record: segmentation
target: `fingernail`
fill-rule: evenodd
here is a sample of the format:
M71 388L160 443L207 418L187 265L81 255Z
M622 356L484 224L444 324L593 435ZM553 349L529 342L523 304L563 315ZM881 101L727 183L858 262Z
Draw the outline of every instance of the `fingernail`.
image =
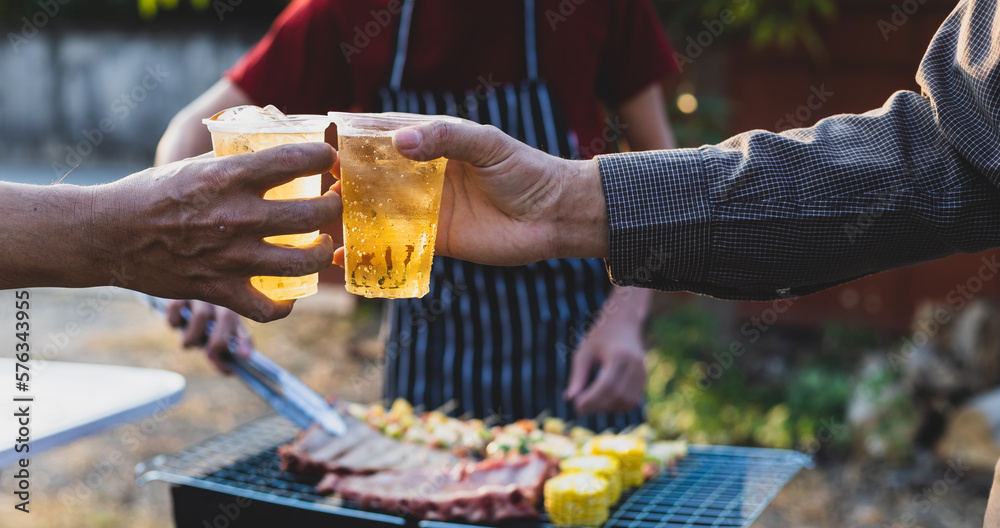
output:
M421 136L419 132L413 129L401 129L395 133L394 138L395 143L400 149L407 150L411 150L420 146Z

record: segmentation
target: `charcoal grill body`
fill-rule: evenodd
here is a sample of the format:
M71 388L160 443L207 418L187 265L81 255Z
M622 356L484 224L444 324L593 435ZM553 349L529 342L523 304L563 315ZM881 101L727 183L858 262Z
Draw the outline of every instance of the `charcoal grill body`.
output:
M275 447L294 439L296 428L280 417L272 415L172 455L160 456L137 466L139 484L156 480L170 482L177 528L366 527L460 528L462 523L420 521L384 512L365 511L351 503L315 493L316 480L281 471ZM811 459L802 453L784 450L715 446L691 446L688 455L673 471L665 472L622 498L613 509L605 528L749 527L788 481L803 468L812 466ZM502 527L545 528L551 526L543 519L505 522Z

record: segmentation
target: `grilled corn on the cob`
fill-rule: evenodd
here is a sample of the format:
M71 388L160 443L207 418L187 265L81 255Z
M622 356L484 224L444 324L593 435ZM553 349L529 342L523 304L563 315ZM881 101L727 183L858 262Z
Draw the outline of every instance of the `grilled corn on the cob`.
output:
M617 459L611 456L601 455L586 455L572 457L562 460L559 466L561 471L565 473L584 472L593 473L607 480L609 484L609 504L616 504L621 496L623 481L621 466Z
M562 473L546 481L543 492L545 508L551 522L559 526L583 526L598 527L608 520L609 513L608 489L609 485L607 480L590 472Z
M588 444L586 451L590 454L612 456L617 458L622 467L623 485L625 489L641 486L643 482L642 465L645 458L646 445L644 441L635 437L620 435L600 435L594 437Z

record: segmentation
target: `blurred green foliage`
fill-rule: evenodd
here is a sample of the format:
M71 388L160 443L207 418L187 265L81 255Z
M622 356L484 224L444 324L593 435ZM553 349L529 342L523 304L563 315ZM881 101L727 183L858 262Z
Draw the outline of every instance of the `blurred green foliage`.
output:
M35 19L35 25L44 20L46 24L50 21L60 24L79 24L126 27L137 22L149 24L171 24L177 21L215 23L233 18L245 21L271 22L290 0L46 0L3 0L0 4L0 25L19 28L27 21Z
M836 16L836 0L652 0L665 29L675 48L675 57L687 79L699 78L697 70L706 64L697 60L706 49L721 42L744 44L758 49L773 48L782 51L804 50L814 60L824 60L826 53L820 34L821 24ZM725 94L705 93L689 82L679 86L668 102L670 118L679 146L689 147L718 143L731 136L727 121L731 105ZM682 93L695 93L698 101L697 111L693 113L681 112L676 103L676 97Z
M696 112L689 114L684 113L679 110L676 103L676 97L667 101L670 123L679 147L697 147L702 145L719 143L729 138L727 122L731 105L729 100L725 97L716 95L700 94L698 98L698 107Z
M161 9L166 10L175 10L178 6L180 0L137 0L138 9L139 15L143 18L150 19L155 17ZM189 0L192 8L196 11L205 11L210 5L212 0Z
M647 413L651 424L664 437L683 436L696 443L750 445L811 451L821 448L844 448L852 438L843 424L847 403L853 390L849 364L836 367L807 354L795 359L774 379L750 379L747 372L752 363L770 360L759 348L745 349L744 342L725 340L726 330L720 327L716 317L696 303L683 303L650 323L654 347L650 355ZM830 336L823 335L822 340L835 346L819 356L836 355L837 347L854 347L854 342L837 342L839 332Z
M735 18L728 33L749 36L751 42L758 45L774 44L787 49L801 42L811 53L822 54L823 47L814 26L817 20L831 17L835 12L835 0L653 0L668 32L675 37L675 44L681 44L689 34L693 36L704 30L703 22L719 18L723 10L729 9ZM239 10L271 17L276 9L288 4L288 0L52 0L58 3L60 11L88 20L102 19L112 23L145 18L149 19L165 12L176 13L185 18L199 18L206 13L214 14L220 3ZM38 0L4 0L0 5L0 23L12 24L43 9Z
M683 49L688 37L695 38L717 20L724 21L724 30L712 37L720 39L738 38L758 47L774 46L787 51L801 45L812 55L818 58L825 55L825 50L817 28L818 23L836 16L836 0L653 0L665 28L678 49Z

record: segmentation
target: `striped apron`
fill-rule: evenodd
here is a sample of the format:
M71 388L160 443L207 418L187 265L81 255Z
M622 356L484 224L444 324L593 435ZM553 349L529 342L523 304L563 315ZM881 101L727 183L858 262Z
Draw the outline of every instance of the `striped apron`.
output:
M544 412L596 430L620 429L643 421L641 406L624 414L576 416L570 403L563 398L573 354L612 289L600 259L561 259L544 261L521 267L493 267L435 256L428 295L420 299L389 299L382 328L386 351L385 399L401 397L430 410L451 402L455 407L454 415L469 415L497 422L536 417ZM538 74L534 0L525 0L525 31L528 78L520 83L478 87L465 93L415 93L402 87L414 0L406 0L400 14L400 27L388 87L381 90L374 105L375 111L452 115L495 126L529 145L560 157L579 158L578 142Z

